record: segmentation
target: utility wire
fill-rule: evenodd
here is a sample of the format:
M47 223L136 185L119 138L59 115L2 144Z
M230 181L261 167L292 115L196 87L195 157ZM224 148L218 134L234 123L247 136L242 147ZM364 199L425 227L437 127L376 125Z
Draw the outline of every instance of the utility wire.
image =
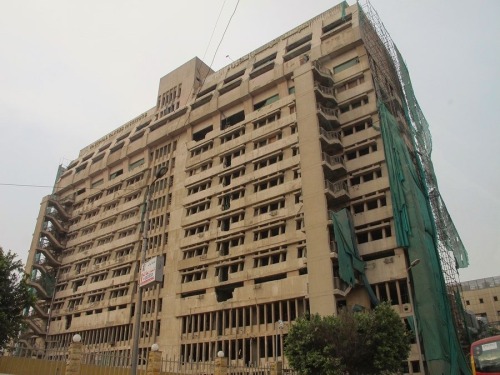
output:
M211 43L216 29L221 15L226 2L226 0L224 0L217 19L213 29L207 46L202 59L203 61L207 53Z
M233 12L227 24L220 41L214 53L214 55L212 61L210 65L210 69L212 66L214 61L217 54L219 48L222 42L230 24L233 17L238 7L240 0L238 0L235 7Z
M0 186L4 186L23 187L27 187L46 188L53 188L53 186L51 185L43 185L25 184L7 183L0 183Z

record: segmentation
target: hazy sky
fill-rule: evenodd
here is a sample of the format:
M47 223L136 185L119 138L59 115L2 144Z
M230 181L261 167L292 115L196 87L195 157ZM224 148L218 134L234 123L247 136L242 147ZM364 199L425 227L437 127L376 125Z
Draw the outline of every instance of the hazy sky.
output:
M77 156L80 149L155 105L159 78L195 56L202 58L216 70L335 5L337 1L315 0L241 0L215 58L214 53L236 4L236 0L186 0L177 2L165 0L110 0L102 1L32 0L12 1L0 0L0 184L53 185L58 165L66 165ZM372 0L373 4L409 67L416 95L430 125L433 141L433 161L441 192L469 254L471 267L460 271L462 281L500 275L500 163L498 153L500 146L500 22L500 1ZM18 253L22 260L26 260L42 197L51 193L51 188L0 186L0 245ZM220 19L210 44L210 38L221 8Z

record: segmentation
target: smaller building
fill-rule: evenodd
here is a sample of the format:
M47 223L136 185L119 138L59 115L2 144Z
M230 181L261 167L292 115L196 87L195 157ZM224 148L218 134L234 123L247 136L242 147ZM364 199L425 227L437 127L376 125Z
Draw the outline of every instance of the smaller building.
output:
M468 281L461 283L462 289L463 299L465 302L465 307L467 310L472 312L478 317L486 318L488 323L500 325L500 276L496 276L494 277L486 278Z

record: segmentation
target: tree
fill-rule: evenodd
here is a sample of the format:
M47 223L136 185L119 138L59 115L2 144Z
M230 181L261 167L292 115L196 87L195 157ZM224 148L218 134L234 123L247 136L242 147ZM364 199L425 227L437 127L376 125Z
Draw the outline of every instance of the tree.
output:
M22 262L15 259L16 255L10 251L6 252L0 247L0 348L2 348L12 339L16 338L23 325L23 318L22 313L25 308L32 307L35 302L35 298L26 282L26 278L24 275Z
M407 359L410 349L410 334L397 314L388 303L381 303L372 311L355 313L344 310L337 316L328 316L322 317L315 315L299 318L291 328L285 342L285 353L291 366L302 375L312 375L373 374L395 373L401 370L403 361Z

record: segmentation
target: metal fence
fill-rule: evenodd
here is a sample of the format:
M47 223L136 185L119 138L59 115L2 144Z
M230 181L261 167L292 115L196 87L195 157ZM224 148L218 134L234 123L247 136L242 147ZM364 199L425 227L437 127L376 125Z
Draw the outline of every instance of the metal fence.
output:
M67 349L53 349L47 350L19 348L13 348L0 357L0 373L4 373L16 375L65 375L68 356ZM83 350L81 364L81 374L90 375L128 375L130 371L130 357L111 352L93 352ZM186 361L181 358L161 358L161 375L214 375L216 371L215 361L199 362ZM229 361L227 368L227 375L272 375L270 363L257 365L252 364L246 365ZM147 358L142 358L139 362L138 375L146 375L147 363ZM294 371L288 368L283 368L283 375L299 375Z

